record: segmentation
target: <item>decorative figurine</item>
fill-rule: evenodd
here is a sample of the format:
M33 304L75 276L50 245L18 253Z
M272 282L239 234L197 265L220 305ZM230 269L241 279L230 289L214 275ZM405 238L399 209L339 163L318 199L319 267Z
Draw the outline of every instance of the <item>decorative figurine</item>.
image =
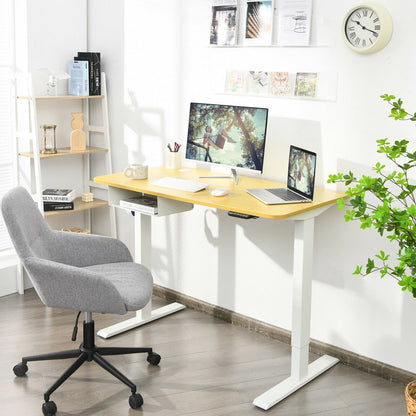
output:
M86 133L82 129L84 124L82 118L83 113L72 113L73 119L71 122L71 126L74 130L71 133L71 151L77 151L86 149Z

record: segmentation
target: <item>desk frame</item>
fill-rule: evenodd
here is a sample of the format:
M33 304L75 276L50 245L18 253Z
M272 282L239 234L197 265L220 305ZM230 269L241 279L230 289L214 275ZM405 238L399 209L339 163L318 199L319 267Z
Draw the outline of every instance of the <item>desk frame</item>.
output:
M103 338L108 338L166 316L179 311L185 309L185 305L175 302L156 309L152 310L152 300L141 310L136 311L136 316L113 325L102 329L97 332L97 335ZM145 265L150 271L152 268L151 253L152 249L151 238L151 224L152 216L136 212L134 216L135 250L134 257L136 262Z
M287 378L253 400L253 404L258 407L267 410L339 362L337 358L325 355L309 364L310 323L311 319L311 299L313 259L314 218L326 209L311 211L312 215L293 218L295 224L292 299L292 322L291 345L291 375Z
M117 205L121 196L128 197L138 192L156 195L160 201L163 215L192 209L193 203L220 209L235 211L272 219L285 219L293 221L295 226L294 247L292 317L291 356L291 373L289 377L254 399L253 404L265 410L270 408L339 362L337 358L325 355L309 364L309 354L313 265L314 219L345 195L339 192L323 190L317 201L310 204L294 204L292 210L282 207L282 216L278 208L266 207L258 202L253 202L253 198L245 195L244 189L258 187L270 187L283 186L279 183L262 180L248 180L244 183L230 185L230 194L235 193L237 197L235 201L225 198L220 198L218 203L206 190L193 194L151 186L152 181L164 176L184 177L176 171L167 171L163 168L153 168L148 172L151 179L139 183L126 179L120 174L107 175L95 178L95 181L109 185L109 205ZM135 317L99 331L98 335L106 338L133 328L183 309L186 306L176 303L151 311L151 302L141 311L137 312ZM151 269L151 216L135 213L135 259ZM199 176L210 175L210 171L192 170L189 179L196 180ZM212 187L224 187L224 182L217 186L214 179ZM247 198L247 206L241 203L243 198ZM173 201L174 207L170 207L169 201Z

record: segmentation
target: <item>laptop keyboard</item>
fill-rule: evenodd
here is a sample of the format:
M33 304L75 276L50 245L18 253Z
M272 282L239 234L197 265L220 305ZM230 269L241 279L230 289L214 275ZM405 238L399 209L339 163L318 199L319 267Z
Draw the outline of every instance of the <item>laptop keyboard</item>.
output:
M293 192L288 189L284 188L274 188L272 189L266 189L270 192L276 196L284 200L285 201L293 201L306 200L308 199L304 197Z

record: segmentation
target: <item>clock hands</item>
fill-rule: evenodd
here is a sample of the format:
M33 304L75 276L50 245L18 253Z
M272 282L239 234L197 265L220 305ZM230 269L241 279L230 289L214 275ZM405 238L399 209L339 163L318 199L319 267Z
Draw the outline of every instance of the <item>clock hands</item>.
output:
M377 32L373 31L374 30L369 29L360 23L359 21L351 20L353 23L357 23L363 30L366 30L371 32L376 36L377 36Z

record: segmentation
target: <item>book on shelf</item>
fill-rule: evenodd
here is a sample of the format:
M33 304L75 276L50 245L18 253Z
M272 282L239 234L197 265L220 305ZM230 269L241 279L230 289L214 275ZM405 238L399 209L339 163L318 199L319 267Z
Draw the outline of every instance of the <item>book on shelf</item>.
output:
M42 197L44 202L72 202L76 197L76 190L68 189L59 189L47 188L49 189L45 189L42 193Z
M94 95L101 95L101 56L100 52L78 52L78 56L73 58L76 60L83 61L88 61L89 67L89 95L93 96Z
M210 45L220 45L227 46L236 45L238 40L238 7L237 0L213 0L212 7L212 13L210 37Z
M272 41L274 14L274 0L258 1L246 0L245 26L244 33L245 36L244 43L250 45L271 45Z
M156 196L148 195L142 195L136 197L121 199L120 202L120 206L124 208L149 214L158 214L157 198Z
M54 211L63 211L72 210L74 209L74 205L73 201L71 202L45 202L44 200L43 204L44 210L45 212Z
M228 93L245 93L246 89L247 71L232 70L228 70L226 73L225 85L224 90Z
M310 43L311 19L312 11L312 0L279 0L278 5L278 28L277 39L278 45L285 46L308 46Z
M316 94L317 76L317 72L298 72L296 75L295 94L293 95L300 97L309 97L314 98Z
M89 96L89 61L70 60L68 64L68 72L70 76L68 83L68 94L75 96Z
M268 72L262 71L249 71L247 78L247 90L249 94L269 95L270 80Z
M291 92L290 76L288 72L276 72L272 71L274 72L270 72L270 87L271 95L276 96L290 96Z

